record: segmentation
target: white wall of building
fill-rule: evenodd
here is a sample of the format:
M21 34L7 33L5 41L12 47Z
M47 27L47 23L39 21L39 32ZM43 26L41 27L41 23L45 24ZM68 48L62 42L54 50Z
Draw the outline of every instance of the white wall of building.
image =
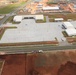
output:
M52 7L48 6L46 7L41 8L45 11L48 10L59 10L59 7L58 6Z
M65 30L68 35L68 36L72 36L76 35L76 29L67 29Z
M64 22L63 24L67 30L69 28L74 28L74 26L69 22Z
M24 17L28 17L28 18L32 17L36 20L44 20L44 16L42 15L19 15L21 16L17 15L19 16L14 16L13 21L16 22L21 22Z
M21 22L23 18L22 16L14 16L13 21L16 22Z

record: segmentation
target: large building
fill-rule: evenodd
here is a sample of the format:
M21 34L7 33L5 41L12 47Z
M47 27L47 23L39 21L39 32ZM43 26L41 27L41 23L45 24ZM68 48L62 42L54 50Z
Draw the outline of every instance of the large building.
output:
M44 7L42 8L43 12L59 12L59 8L60 10L59 6L55 6L51 7L52 6L46 6L48 7Z
M70 36L75 36L76 34L76 29L72 28L73 29L67 29L65 30L69 37Z
M13 21L16 22L20 22L24 19L34 19L35 21L38 20L44 20L44 16L42 15L22 15L24 16L20 15L16 15L18 16L14 16Z
M64 26L66 29L73 28L75 27L69 22L65 22L61 25Z
M68 35L69 36L76 36L76 30L73 25L69 22L63 22L65 23L61 25L65 27L65 31Z

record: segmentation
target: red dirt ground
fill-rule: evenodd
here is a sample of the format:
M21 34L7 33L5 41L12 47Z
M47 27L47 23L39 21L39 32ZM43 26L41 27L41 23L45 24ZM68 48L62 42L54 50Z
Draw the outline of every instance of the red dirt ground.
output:
M69 60L70 62L76 63L76 51L66 51L65 53L64 51L59 51L59 52L47 52L47 53L43 53L42 55L41 53L36 54L34 53L34 54L30 54L27 56L27 61L28 61L28 63L26 67L30 67L28 68L27 75L58 75L58 73L60 73L61 71L58 70L61 69L60 67L61 67L61 65L65 65ZM70 69L72 69L68 71L68 69L67 70L68 72L69 72L69 74L66 73L65 75L70 75L71 72L72 72L72 75L75 75L75 73L73 72L73 67L70 67ZM76 70L76 67L74 68ZM60 74L60 75L63 75L63 74ZM73 64L71 64L72 66ZM70 73L69 71L71 71ZM65 66L66 67L66 66ZM64 70L65 70L65 69ZM72 70L72 71L71 70Z
M65 65L61 65L60 69L58 70L58 74L56 75L76 75L76 63L75 63L68 61Z
M76 69L76 50L69 50L65 51L66 50L62 51L54 51L43 53L38 53L26 54L28 55L24 54L20 54L12 55L0 56L0 59L4 59L5 61L4 67L3 68L2 75L69 75L73 74L71 75L76 75L76 71L75 71ZM68 61L69 61L71 62L67 64ZM73 66L74 64L75 66ZM72 72L69 72L70 71Z
M20 55L22 54L18 55L6 55L4 59L5 59L5 62L3 70L2 75L25 75L26 65L26 55Z

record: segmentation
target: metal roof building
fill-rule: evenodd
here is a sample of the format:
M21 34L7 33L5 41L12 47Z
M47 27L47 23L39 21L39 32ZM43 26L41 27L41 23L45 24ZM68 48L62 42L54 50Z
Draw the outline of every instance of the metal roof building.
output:
M35 15L34 19L35 17L35 20L44 20L44 16L42 15Z
M24 20L25 18L28 19L33 18L31 19L40 20L44 20L44 16L42 15L18 15L20 16L16 15L18 16L14 16L13 21L16 22L21 22L23 18Z
M70 36L75 36L76 34L76 30L73 25L69 22L64 22L64 27L65 25L66 30L65 30L69 37Z
M14 16L13 21L16 22L21 22L23 18L22 16Z
M52 7L49 6L41 8L46 11L49 10L59 10L59 7L58 6Z
M65 30L69 37L70 36L75 36L76 34L76 29L72 28L73 29L67 29Z
M61 18L57 18L53 19L57 22L59 21L63 21L65 19Z
M64 22L63 24L66 29L70 28L74 28L74 26L69 22Z

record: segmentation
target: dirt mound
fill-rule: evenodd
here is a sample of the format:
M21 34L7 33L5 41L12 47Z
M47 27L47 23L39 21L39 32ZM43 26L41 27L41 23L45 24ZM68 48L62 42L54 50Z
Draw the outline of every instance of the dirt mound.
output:
M65 65L61 65L61 66L58 71L58 74L56 75L76 75L76 63L75 63L68 61Z

